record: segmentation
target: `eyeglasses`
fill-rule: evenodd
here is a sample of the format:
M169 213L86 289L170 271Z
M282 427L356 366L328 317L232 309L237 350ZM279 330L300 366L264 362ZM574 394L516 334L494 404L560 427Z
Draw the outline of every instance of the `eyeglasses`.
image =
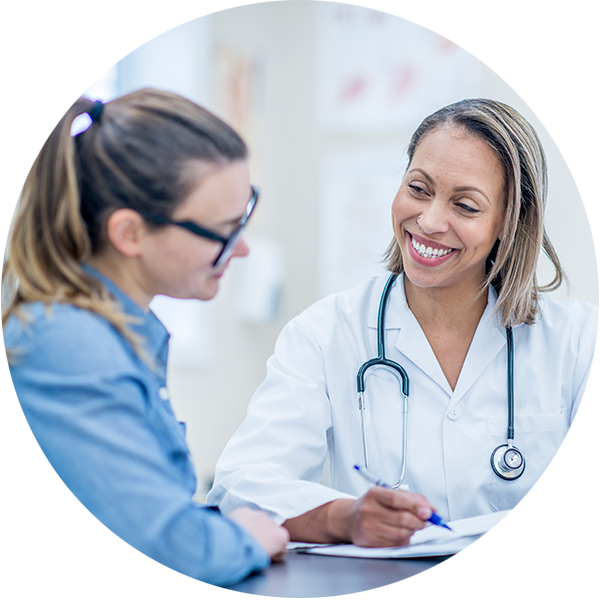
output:
M198 236L215 241L220 242L223 246L220 252L213 263L213 267L219 267L229 259L233 253L236 247L240 237L257 203L259 195L259 191L255 186L251 186L251 197L241 218L232 234L226 237L209 230L199 225L192 221L175 221L162 216L142 211L136 211L145 219L151 222L181 227Z

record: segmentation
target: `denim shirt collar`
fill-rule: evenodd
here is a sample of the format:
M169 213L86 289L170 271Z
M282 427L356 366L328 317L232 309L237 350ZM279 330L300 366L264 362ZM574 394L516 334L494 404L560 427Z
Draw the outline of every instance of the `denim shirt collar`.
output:
M128 296L110 279L88 264L83 264L84 271L100 281L119 304L126 314L135 318L134 322L128 325L132 331L144 339L146 351L164 368L167 360L168 346L170 335L162 323L151 310L145 311Z

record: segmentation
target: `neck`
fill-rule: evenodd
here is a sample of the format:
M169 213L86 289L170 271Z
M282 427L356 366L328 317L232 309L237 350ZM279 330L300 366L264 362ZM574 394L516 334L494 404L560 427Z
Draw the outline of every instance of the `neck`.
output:
M405 290L407 302L409 307L422 327L439 327L447 329L461 329L465 327L471 329L478 324L487 305L487 292L481 292L480 287L472 285L455 286L440 288L431 288L417 287L405 276Z
M149 310L149 306L152 296L147 293L139 282L136 272L134 259L128 258L109 249L98 255L92 257L87 261L89 265L111 280L132 300L145 311Z

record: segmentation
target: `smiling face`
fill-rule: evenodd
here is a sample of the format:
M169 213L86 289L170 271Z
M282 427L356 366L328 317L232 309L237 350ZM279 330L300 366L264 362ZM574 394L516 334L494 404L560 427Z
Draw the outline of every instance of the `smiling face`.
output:
M426 135L418 145L392 205L393 228L402 255L405 277L416 286L427 288L442 288L452 286L473 286L477 289L484 281L486 259L501 234L504 220L505 191L503 166L491 147L482 140L460 127L444 125Z
M147 231L143 238L143 246L141 254L142 280L147 295L151 298L158 293L178 298L211 300L219 290L219 281L232 258L246 256L249 251L245 242L241 237L231 258L218 268L212 266L222 247L221 243L200 237L182 228L173 225ZM248 164L244 161L236 161L225 166L214 168L206 174L206 167L199 164L192 166L192 175L198 182L186 199L173 212L171 219L177 221L192 221L226 238L234 231L246 209L251 194Z

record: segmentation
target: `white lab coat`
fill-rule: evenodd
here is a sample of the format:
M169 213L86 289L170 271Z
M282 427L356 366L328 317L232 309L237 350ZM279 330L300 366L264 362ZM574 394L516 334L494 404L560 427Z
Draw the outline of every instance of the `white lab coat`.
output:
M598 308L581 301L556 302L546 296L541 299L541 317L533 326L521 325L514 328L515 400L515 443L526 459L525 473L515 481L502 481L490 468L490 454L507 439L507 364L505 331L492 316L497 294L490 288L487 306L475 333L454 392L450 387L423 332L407 304L401 275L390 292L385 323L386 357L403 365L410 379L406 483L411 491L422 493L445 519L452 520L514 507L532 487L551 460L565 436L580 403L591 364L597 328ZM361 496L370 486L352 469L354 464L364 464L355 376L361 364L377 355L376 332L379 301L388 273L369 280L349 291L329 296L307 309L284 328L267 365L267 377L250 402L246 419L226 447L217 465L215 482L207 500L219 504L225 514L240 504L251 504L270 512L279 523L337 498ZM388 369L379 367L367 376L366 391L369 460L371 470L392 483L398 480L402 453L402 403L397 379ZM325 459L330 458L330 488L320 484Z

